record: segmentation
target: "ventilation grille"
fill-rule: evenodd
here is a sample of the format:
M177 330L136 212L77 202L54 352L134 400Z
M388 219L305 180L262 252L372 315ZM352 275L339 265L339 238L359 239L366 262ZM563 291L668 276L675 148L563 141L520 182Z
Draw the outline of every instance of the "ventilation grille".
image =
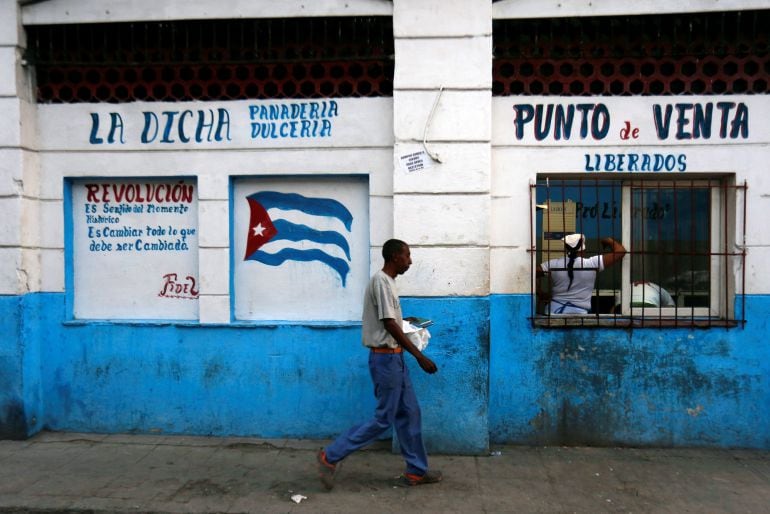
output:
M767 94L770 78L770 11L745 11L724 13L619 17L563 18L528 20L495 20L493 26L494 51L493 94L498 96L515 95L604 95L611 96L658 95Z
M362 18L313 18L266 20L221 20L39 26L28 26L28 60L36 67L38 102L112 102L364 97L392 96L393 52L392 20L388 17Z

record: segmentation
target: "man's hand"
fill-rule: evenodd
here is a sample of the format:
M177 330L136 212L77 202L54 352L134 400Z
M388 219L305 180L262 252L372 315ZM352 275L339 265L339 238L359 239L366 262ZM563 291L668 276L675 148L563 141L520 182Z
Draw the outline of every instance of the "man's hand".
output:
M421 354L417 359L417 361L421 368L427 373L432 374L437 372L437 367L433 361Z
M402 348L414 356L421 368L427 373L432 374L437 371L437 366L428 358L423 355L414 345L403 332L398 323L393 319L388 318L383 320L385 328Z

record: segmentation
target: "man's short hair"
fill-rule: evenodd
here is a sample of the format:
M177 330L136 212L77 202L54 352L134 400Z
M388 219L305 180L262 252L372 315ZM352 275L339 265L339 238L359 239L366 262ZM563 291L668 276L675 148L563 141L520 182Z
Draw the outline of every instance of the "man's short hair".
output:
M408 246L406 242L396 239L390 239L383 244L382 251L382 255L386 263L391 261Z

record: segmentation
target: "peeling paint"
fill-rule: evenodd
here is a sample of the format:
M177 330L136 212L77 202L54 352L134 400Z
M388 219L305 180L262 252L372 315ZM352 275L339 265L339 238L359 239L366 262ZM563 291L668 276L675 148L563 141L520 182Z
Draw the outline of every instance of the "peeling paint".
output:
M27 438L27 424L26 424L23 404L17 399L4 402L0 409L0 439L9 439L20 440Z
M703 406L699 405L696 406L698 407L692 408L687 408L686 410L688 414L692 417L698 417L703 410L704 410Z
M209 387L216 383L223 374L225 368L223 364L218 358L207 363L205 369L203 376L203 383L208 387Z
M21 289L20 293L26 293L32 290L29 283L29 277L27 272L23 269L17 268L16 270L17 278L17 282Z

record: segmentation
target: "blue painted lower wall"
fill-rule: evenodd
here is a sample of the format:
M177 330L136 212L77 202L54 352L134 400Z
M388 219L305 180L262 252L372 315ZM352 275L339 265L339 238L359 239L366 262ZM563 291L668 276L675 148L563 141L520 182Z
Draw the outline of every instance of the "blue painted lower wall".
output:
M28 425L25 417L23 363L24 349L24 342L21 336L21 297L14 296L0 297L0 439L24 439L28 433Z
M65 299L63 294L30 294L19 297L6 297L0 302L1 316L15 332L0 345L0 366L8 384L0 401L0 410L6 418L6 437L31 434L43 427L54 430L93 432L120 432L313 438L330 437L371 416L375 404L367 365L368 353L360 344L360 325L274 325L205 326L168 323L65 323ZM433 331L434 343L428 352L442 371L430 377L422 372L411 357L407 357L423 413L428 450L475 454L488 448L487 402L488 336L488 300L472 299L402 300L404 312L441 320ZM25 368L37 371L28 382L24 381ZM34 416L35 425L23 422Z
M746 327L742 329L636 329L535 329L529 324L529 295L495 295L483 298L403 298L404 314L435 318L428 355L437 363L440 372L429 377L407 356L422 408L428 450L450 453L483 453L490 443L745 447L770 449L770 348L765 342L770 296L746 296ZM119 432L312 438L329 437L370 416L374 403L365 350L361 346L359 325L204 326L167 323L65 323L64 294L28 294L0 299L0 438L25 438L41 429L110 433Z
M676 329L572 329L532 328L527 318L530 307L529 295L492 296L490 325L491 341L489 420L491 441L526 444L554 444L660 446L696 446L770 448L770 346L766 342L770 296L746 296L746 328Z

